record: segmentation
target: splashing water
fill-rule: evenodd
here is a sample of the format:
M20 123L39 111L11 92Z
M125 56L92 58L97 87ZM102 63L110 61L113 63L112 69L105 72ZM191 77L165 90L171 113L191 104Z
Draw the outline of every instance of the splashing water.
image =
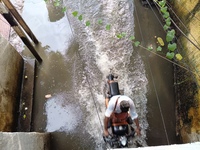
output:
M135 139L142 145L146 145L145 139L146 135L145 129L147 129L148 125L146 118L146 95L147 91L146 87L148 83L145 74L144 65L139 55L134 50L132 44L128 39L131 35L134 35L134 30L133 1L129 0L72 0L74 1L65 0L64 4L67 8L67 16L70 21L71 27L70 29L67 19L64 16L61 20L54 22L49 22L47 12L44 1L40 0L27 0L25 3L26 8L30 8L34 15L35 16L26 15L34 20L30 20L30 26L44 46L49 45L50 46L49 51L59 52L64 55L67 53L65 51L68 46L69 37L71 36L71 30L72 28L76 39L80 46L79 51L83 64L84 72L82 72L82 83L77 85L73 91L78 91L76 99L78 99L79 106L71 103L69 104L65 103L68 95L61 93L57 94L47 101L45 107L47 118L47 124L46 129L48 132L59 131L68 133L75 131L82 116L77 115L77 112L81 110L80 107L84 107L87 111L86 119L87 121L85 128L88 133L93 137L98 145L102 142L103 124L103 120L105 109L103 91L106 76L110 73L110 70L119 76L119 86L124 89L125 95L129 96L134 100L139 116L140 124L142 128L142 136ZM47 37L36 30L36 27L41 27L48 32L53 29L58 34L60 34L60 29L64 28L67 30L62 30L63 37L58 40L56 36L52 35L53 40L48 42ZM72 16L72 11L78 11L78 13L83 15L83 20L79 21L77 18ZM122 32L126 33L126 37L121 39L116 38L116 34L122 33ZM37 17L39 12L39 8L45 9L42 15L44 17ZM87 27L85 26L85 22L89 20L91 25ZM111 25L110 30L106 30L106 25ZM98 19L102 19L102 24L98 24ZM24 13L31 12L28 10L24 9ZM130 59L132 55L134 55L134 59Z
M104 0L90 0L78 1L65 1L64 4L69 7L67 14L69 20L72 26L73 31L80 46L79 51L81 58L84 63L84 70L85 70L82 84L77 88L82 103L87 109L88 113L87 120L89 120L86 128L90 128L89 133L95 138L97 143L101 142L103 130L102 127L105 109L103 93L103 89L105 78L111 71L119 76L119 82L120 88L124 88L124 93L132 98L136 104L137 111L139 115L140 123L142 128L142 136L135 139L142 145L146 145L145 139L146 135L145 129L147 129L148 125L146 117L146 104L147 100L145 95L146 93L147 80L145 74L144 65L139 55L134 50L129 37L134 34L133 1L125 0L114 0L110 1ZM77 18L72 16L72 11L78 11L78 13L83 15L83 20L79 21ZM116 35L123 32L126 32L126 37L121 39L117 39ZM85 22L89 20L91 24L90 26L85 26ZM105 29L106 25L111 25L110 31ZM99 19L103 20L101 25L97 23ZM134 55L134 61L130 59L133 53ZM131 67L130 65L130 60L132 63Z

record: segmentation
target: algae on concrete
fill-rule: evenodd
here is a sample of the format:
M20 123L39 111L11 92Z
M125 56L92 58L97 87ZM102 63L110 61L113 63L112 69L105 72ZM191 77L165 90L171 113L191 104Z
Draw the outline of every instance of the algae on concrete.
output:
M14 127L16 127L16 119L17 111L18 104L20 97L21 79L22 75L23 63L23 59L19 53L9 44L9 42L0 35L0 86L0 131L15 131Z
M184 70L181 74L178 74L179 78L183 84L180 84L179 86L181 90L179 92L180 97L179 102L180 100L179 107L179 120L178 124L182 140L183 143L199 141L200 139L200 50L194 46L191 42L182 35L179 38L183 47L183 49L180 48L179 50L184 56L184 62L188 67L193 73ZM182 0L180 1L169 1L173 3L174 11L177 13L181 20L187 28L187 31L182 25L182 30L186 33L188 38L200 48L200 20L199 22L200 16L200 0L192 0L192 2L187 0Z

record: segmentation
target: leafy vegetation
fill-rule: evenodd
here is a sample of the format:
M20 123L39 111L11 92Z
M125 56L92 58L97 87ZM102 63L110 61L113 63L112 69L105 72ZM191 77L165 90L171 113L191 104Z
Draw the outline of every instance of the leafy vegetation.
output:
M55 2L54 0L54 6L60 6L60 0L56 0Z
M90 26L90 21L86 21L85 25L86 23L86 26Z
M158 46L157 49L158 53L160 51L162 51L162 47L160 46Z
M120 33L116 35L118 39L119 38L120 39L126 36L126 34L127 33L123 32L121 33Z
M154 0L155 3L160 7L160 11L162 14L164 21L165 19L165 24L163 27L166 32L166 41L168 42L167 49L168 47L168 51L166 54L166 58L167 58L171 60L175 58L180 61L182 58L181 54L177 53L177 44L174 42L175 36L175 30L170 28L171 24L171 20L170 15L168 11L168 8L166 4L166 0ZM163 40L159 37L157 39L159 44L157 48L156 47L156 52L161 52L163 48L161 47L165 45L164 44ZM81 14L79 15L78 11L73 11L72 14L75 18L76 16L79 21L83 21L83 15ZM140 42L139 41L135 41L135 37L134 36L130 36L129 39L130 40L134 43L132 44L137 47L140 46ZM116 38L121 39L127 37L127 34L124 32L120 33L118 33L116 34ZM56 7L60 6L60 0L52 0L55 7L56 5ZM106 30L111 30L111 24L106 24L105 27ZM91 24L89 20L85 21L85 26L89 27ZM99 19L97 23L100 25L103 25L103 20L101 19ZM150 46L146 48L147 50L151 51L153 50L153 46ZM67 8L63 6L62 11L63 12L67 11ZM43 0L46 2L49 0ZM177 54L175 55L176 52Z
M102 24L103 23L102 19L99 19L98 22L98 24Z
M66 7L63 7L62 10L63 13L67 11Z
M83 20L83 16L81 15L80 14L78 18L80 21Z
M167 42L170 42L174 39L175 35L175 30L173 29L171 30L170 30L167 32L166 39Z
M175 58L180 61L181 59L182 61L182 57L181 54L177 53L175 56L175 50L177 49L177 45L174 41L175 37L175 30L170 28L171 22L170 14L169 14L167 5L166 4L166 0L160 0L162 1L154 0L154 2L156 2L160 8L160 12L162 13L163 17L165 20L164 30L167 31L166 38L167 43L168 41L168 50L169 50L166 55L167 58L169 59L173 59Z
M71 13L73 14L72 15L75 17L77 17L78 13L79 12L75 11Z
M112 25L108 24L106 26L106 30L110 30L111 26Z

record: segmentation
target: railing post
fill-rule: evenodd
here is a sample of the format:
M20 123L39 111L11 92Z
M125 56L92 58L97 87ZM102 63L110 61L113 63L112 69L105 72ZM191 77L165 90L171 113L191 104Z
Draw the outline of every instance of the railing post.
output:
M7 10L1 2L0 5L0 12L2 15L7 21L10 25L15 31L24 43L29 49L37 60L38 62L42 62L42 59L41 58L33 46L24 32L15 20L11 14L11 13L7 11Z
M17 21L29 36L33 41L36 45L37 44L39 43L37 39L28 26L21 16L10 1L11 0L1 0L5 5L9 11L14 16Z

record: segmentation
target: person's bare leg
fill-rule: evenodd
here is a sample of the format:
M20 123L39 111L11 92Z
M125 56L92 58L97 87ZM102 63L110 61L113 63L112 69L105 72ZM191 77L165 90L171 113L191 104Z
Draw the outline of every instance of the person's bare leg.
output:
M105 98L105 104L106 108L107 108L109 100L109 98Z

